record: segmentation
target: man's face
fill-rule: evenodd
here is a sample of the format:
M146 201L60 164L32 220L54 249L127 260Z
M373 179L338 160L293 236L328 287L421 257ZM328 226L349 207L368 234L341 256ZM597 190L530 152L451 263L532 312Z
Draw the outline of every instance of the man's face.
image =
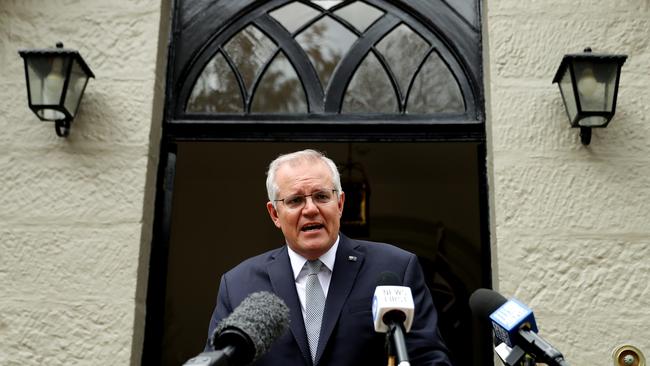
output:
M311 197L307 197L303 208L291 209L282 202L276 202L277 209L273 207L272 202L267 202L267 209L276 227L280 228L290 248L307 259L316 259L326 252L334 243L338 235L344 200L343 193L339 199L335 196L330 202L323 204L315 204ZM278 188L277 199L282 199L291 195L309 195L318 191L330 191L334 188L330 170L324 162L300 161L286 163L280 166L276 172L275 181Z

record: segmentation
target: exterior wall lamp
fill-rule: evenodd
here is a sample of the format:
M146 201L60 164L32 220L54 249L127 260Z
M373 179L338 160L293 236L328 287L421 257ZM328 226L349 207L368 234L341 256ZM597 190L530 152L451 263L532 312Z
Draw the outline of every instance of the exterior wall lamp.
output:
M43 121L54 121L56 134L61 137L68 137L71 123L76 114L88 81L94 75L77 50L63 49L63 45L60 41L54 49L40 49L20 50L19 54L24 60L29 108Z
M615 111L621 68L627 57L626 55L597 54L592 52L591 48L586 48L582 54L568 54L564 56L552 82L558 84L571 125L575 128L579 127L582 144L589 145L591 138L591 128L605 128L614 115Z

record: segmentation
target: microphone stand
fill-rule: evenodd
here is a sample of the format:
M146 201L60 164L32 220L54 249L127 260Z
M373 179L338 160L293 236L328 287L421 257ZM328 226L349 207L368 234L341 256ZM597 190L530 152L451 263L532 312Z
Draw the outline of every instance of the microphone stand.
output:
M225 348L220 350L214 351L204 352L195 357L185 362L182 366L230 366L235 364L230 362L230 358L229 358L234 350L230 345Z
M396 356L398 364L397 366L410 366L408 354L405 343L404 344L405 336L405 332L402 323L392 322L389 326L389 330L386 335L390 337L392 347Z
M395 356L391 340L391 337L390 332L387 332L385 338L385 347L387 355L387 366L395 366Z

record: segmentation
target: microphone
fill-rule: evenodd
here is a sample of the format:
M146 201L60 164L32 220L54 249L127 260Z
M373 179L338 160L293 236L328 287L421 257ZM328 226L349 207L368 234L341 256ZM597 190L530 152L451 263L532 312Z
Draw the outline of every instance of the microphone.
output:
M522 303L515 299L508 300L496 291L485 289L477 289L470 297L469 303L473 313L482 318L487 318L491 320L495 337L504 344L513 349L505 352L505 358L499 353L506 364L512 364L523 357L523 352L529 354L550 366L569 366L562 354L537 334L538 330L532 310ZM510 351L516 357L509 357ZM505 347L501 347L502 352Z
M397 357L398 366L410 366L405 340L405 332L410 331L413 322L414 312L414 304L411 289L405 286L401 286L399 278L394 272L382 272L379 279L373 298L372 310L374 326L376 332L387 332L387 336L390 340Z
M286 304L277 296L268 292L255 292L246 297L233 311L230 315L222 320L215 329L211 338L211 344L216 351L210 352L204 352L187 361L184 365L201 366L237 366L246 365L255 361L265 354L275 340L287 330L289 323L289 310Z

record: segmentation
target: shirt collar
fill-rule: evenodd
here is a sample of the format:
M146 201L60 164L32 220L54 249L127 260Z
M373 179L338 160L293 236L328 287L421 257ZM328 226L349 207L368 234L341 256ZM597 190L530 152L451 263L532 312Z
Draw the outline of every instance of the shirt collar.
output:
M294 277L295 281L298 277L298 276L303 268L307 259L302 256L294 251L287 245L289 257L291 264ZM338 235L335 242L326 253L319 257L321 261L330 272L333 270L335 259L340 237Z

